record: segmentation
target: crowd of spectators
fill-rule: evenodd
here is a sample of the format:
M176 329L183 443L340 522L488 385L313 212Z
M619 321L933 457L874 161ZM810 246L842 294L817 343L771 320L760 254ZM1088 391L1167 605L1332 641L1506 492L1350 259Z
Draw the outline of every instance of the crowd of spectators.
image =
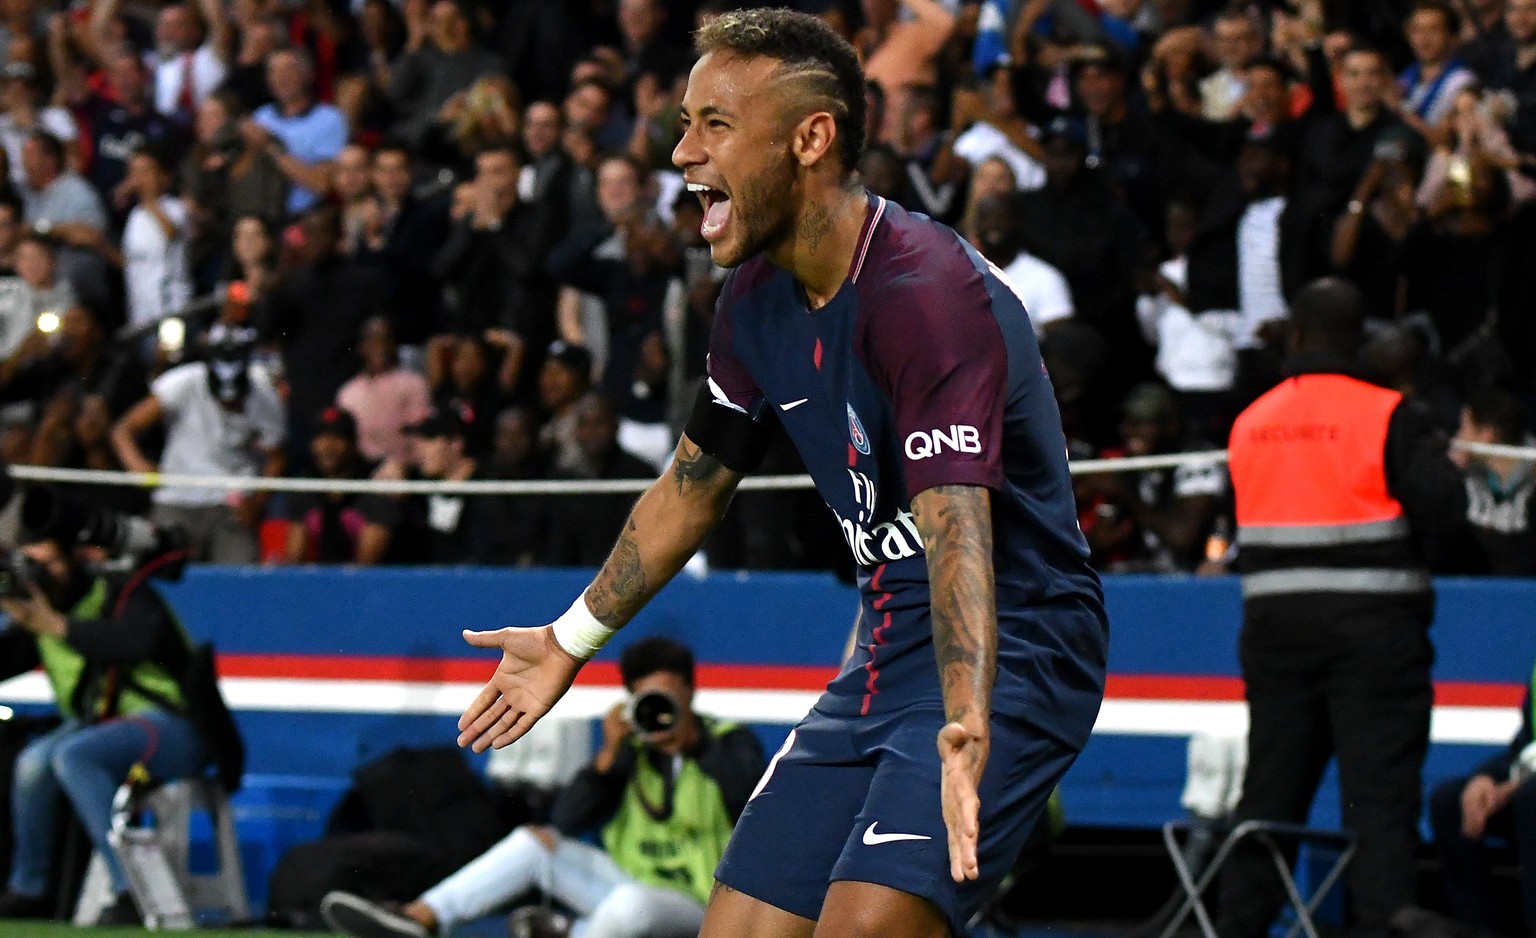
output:
M699 233L702 210L670 163L696 23L737 3L719 0L94 0L4 0L0 23L0 457L12 463L103 469L360 479L508 480L645 478L664 467L703 370L710 319L722 279ZM859 169L871 191L952 225L1009 278L1030 309L1075 456L1151 455L1220 448L1236 413L1281 377L1289 296L1311 278L1337 272L1365 291L1372 329L1360 369L1433 411L1449 438L1526 443L1536 370L1536 0L797 0L847 35L865 58L870 138ZM597 564L622 522L630 496L275 495L163 487L147 505L135 490L97 489L98 497L187 526L202 557L233 562ZM1230 493L1221 463L1080 477L1081 520L1098 564L1106 570L1221 571L1231 562ZM810 492L743 494L707 552L715 566L821 566L845 561L840 535ZM1466 456L1464 572L1536 573L1532 462ZM792 447L779 445L764 471L797 471Z

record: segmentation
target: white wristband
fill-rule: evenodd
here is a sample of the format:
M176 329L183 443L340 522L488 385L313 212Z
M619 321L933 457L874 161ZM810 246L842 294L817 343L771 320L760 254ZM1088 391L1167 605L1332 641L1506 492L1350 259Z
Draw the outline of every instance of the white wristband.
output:
M594 656L617 631L603 625L587 608L584 590L567 611L560 616L552 625L554 639L561 648L577 659L586 660Z

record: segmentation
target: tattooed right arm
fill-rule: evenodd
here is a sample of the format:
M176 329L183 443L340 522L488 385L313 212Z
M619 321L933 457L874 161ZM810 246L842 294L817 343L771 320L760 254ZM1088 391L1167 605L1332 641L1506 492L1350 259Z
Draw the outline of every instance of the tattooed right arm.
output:
M679 441L671 469L644 492L635 505L609 557L586 592L587 605L594 616L608 628L618 628L628 622L687 563L724 512L742 475L723 466L684 435Z

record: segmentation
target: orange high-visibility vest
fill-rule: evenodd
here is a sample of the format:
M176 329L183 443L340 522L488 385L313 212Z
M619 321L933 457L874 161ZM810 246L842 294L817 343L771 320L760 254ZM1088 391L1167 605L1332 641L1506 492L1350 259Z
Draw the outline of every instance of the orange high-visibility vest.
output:
M1429 589L1427 573L1402 566L1364 567L1326 563L1328 549L1406 543L1410 532L1402 506L1388 491L1385 462L1386 442L1391 416L1403 398L1398 393L1341 374L1310 374L1287 379L1247 408L1234 422L1229 447L1240 549L1263 556L1263 570L1244 565L1244 597L1293 593L1414 593ZM1298 556L1294 566L1285 559L1293 550Z

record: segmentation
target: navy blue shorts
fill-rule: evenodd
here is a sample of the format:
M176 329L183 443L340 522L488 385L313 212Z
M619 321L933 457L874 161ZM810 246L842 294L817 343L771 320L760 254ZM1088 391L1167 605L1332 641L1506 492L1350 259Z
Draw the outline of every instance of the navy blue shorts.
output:
M880 884L927 899L940 909L957 935L1002 881L1043 812L1050 794L1075 757L1077 751L1020 720L993 714L990 757L980 786L979 880L958 884L952 880L940 796L941 773L936 740L944 721L941 710L927 706L862 717L835 717L814 709L797 725L773 759L739 821L715 876L724 885L800 917L818 920L829 885L837 880Z

